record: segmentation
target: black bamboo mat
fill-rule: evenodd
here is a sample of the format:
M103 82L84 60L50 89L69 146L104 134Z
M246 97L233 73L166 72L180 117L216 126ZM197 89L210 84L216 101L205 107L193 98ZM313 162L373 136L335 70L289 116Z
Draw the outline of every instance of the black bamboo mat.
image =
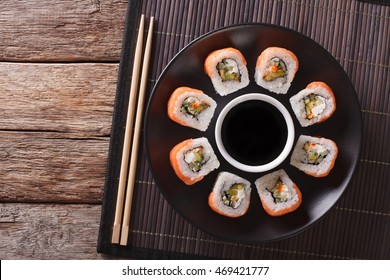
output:
M358 0L361 1L369 3L384 5L390 5L390 0Z
M127 24L125 32L113 121L110 150L97 252L117 257L134 258L170 259L187 258L249 259L390 259L390 90L390 7L385 5L388 1L324 0L261 0L257 1L201 0L144 0L141 5L138 1L130 0ZM150 172L143 147L141 149L134 197L129 245L125 247L110 244L119 171L120 155L125 115L124 107L127 101L129 66L132 60L132 51L138 18L141 12L156 18L152 59L148 88L149 96L158 77L171 59L184 47L194 39L217 28L242 23L269 23L289 28L306 35L321 45L334 56L349 76L360 101L364 124L363 147L358 168L349 187L333 209L322 219L308 230L285 240L261 244L245 244L225 241L202 232L182 218L163 197Z

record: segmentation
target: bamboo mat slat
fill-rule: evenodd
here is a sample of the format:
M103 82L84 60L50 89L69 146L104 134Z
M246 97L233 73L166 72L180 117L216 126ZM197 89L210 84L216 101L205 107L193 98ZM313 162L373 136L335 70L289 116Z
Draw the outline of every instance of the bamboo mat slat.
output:
M194 0L144 0L138 12L155 17L154 43L148 89L149 94L164 68L177 53L194 39L208 32L227 25L254 22L275 24L295 30L310 37L331 53L345 70L354 86L361 105L364 124L363 147L357 171L349 187L330 213L309 229L288 239L264 244L242 244L218 239L199 230L177 214L163 197L151 174L143 147L141 150L134 197L129 245L125 247L109 244L115 193L115 180L107 180L98 245L99 252L120 257L155 258L215 258L238 259L390 259L390 147L390 12L389 1L325 0L279 0L239 1L217 0L212 1ZM121 116L117 106L114 121L121 123ZM111 155L115 155L120 146L111 148ZM111 175L115 175L116 164L111 164ZM126 100L123 96L117 96L117 100ZM121 136L114 133L112 137Z

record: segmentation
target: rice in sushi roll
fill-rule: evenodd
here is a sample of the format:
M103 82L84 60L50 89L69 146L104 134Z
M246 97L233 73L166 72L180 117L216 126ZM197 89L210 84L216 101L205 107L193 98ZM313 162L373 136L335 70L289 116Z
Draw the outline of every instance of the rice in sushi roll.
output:
M207 130L210 122L214 114L215 109L217 105L215 101L210 97L200 90L188 87L178 87L172 94L168 102L168 116L174 121L182 125L194 128L203 131Z
M255 74L255 80L258 85L272 92L279 94L285 94L290 87L293 80L298 69L299 63L296 55L292 52L284 48L276 47L269 47L262 52L258 58L256 63Z
M212 210L221 215L233 218L239 217L245 214L249 208L250 202L250 195L251 191L250 182L234 174L227 172L220 172L218 175L212 191L209 195L208 199L208 203Z
M281 216L294 211L301 205L302 199L302 195L299 189L296 184L292 181L284 170L282 169L271 173L261 177L256 180L255 183L262 205L264 209L269 215L274 216Z
M333 167L335 163L338 153L338 149L336 143L329 139L324 138L320 137L314 137L305 135L301 135L298 140L294 149L291 157L290 164L294 166L300 170L311 176L318 177L323 177L327 176Z
M187 185L192 185L201 180L208 174L215 169L219 167L220 164L208 140L204 137L193 139L187 139L173 147L170 153L170 162L177 176Z
M302 127L306 127L317 123L322 122L329 118L334 112L336 108L336 102L334 94L331 88L325 83L316 81L311 83L304 89L289 99L293 110L298 120Z
M246 60L240 51L234 48L225 48L223 49L215 50L208 55L205 61L204 66L205 73L209 76L215 89L217 93L223 96L227 95L240 89L246 87L249 83L249 79L248 72L246 64Z

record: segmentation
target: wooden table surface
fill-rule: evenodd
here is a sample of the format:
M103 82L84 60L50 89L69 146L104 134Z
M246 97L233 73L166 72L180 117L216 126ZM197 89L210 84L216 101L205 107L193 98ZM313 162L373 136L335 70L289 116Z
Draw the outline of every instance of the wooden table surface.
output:
M0 4L0 259L84 259L103 258L96 253L96 247L101 211L101 206L118 69L127 5L127 0L65 0L59 1L37 0L2 0Z

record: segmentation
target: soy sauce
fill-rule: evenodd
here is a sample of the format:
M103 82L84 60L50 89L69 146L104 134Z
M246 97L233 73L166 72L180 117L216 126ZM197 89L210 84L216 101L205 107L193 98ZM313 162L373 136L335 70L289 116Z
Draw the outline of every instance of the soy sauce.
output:
M248 165L262 165L270 162L276 158L282 151L285 145L287 138L287 125L281 112L269 103L258 100L251 100L240 103L228 112L222 125L221 135L223 143L227 151L233 158L242 163Z

